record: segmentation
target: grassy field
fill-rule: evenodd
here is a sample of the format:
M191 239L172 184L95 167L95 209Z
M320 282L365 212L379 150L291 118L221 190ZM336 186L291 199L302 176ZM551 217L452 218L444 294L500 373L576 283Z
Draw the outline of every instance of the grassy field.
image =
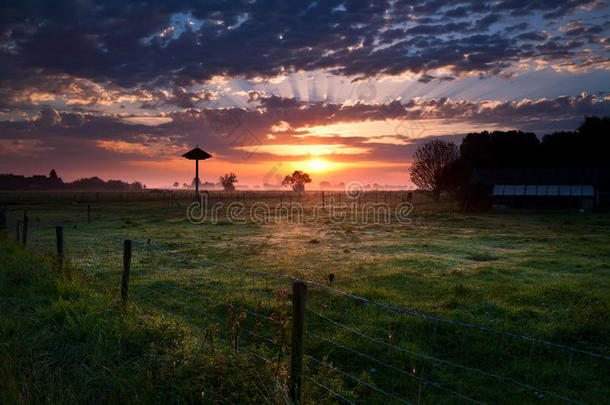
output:
M206 328L205 334L195 333L192 328L170 316L133 305L123 306L105 290L98 290L66 270L59 272L53 260L33 254L0 235L0 350L0 404L149 403L179 404L184 403L257 403L282 400L281 391L275 388L272 370L267 370L265 363L241 356L221 341L215 328Z
M475 214L449 213L449 202L435 203L416 198L411 223L334 223L325 208L315 220L233 224L222 209L217 223L190 224L186 219L185 206L167 206L167 201L92 201L92 222L87 224L87 203L39 199L7 206L10 230L26 207L31 221L30 244L42 252L53 250L54 229L47 225L61 223L66 227L66 248L82 284L98 287L81 313L95 312L92 331L106 321L122 331L118 318L129 316L108 309L117 292L120 273L123 236L144 242L134 247L133 301L152 313L170 312L181 320L204 327L216 323L229 344L258 351L279 366L275 374L286 377L288 332L281 327L289 322L290 281L225 269L196 259L276 274L284 274L326 285L332 272L332 287L364 298L434 316L539 339L609 356L610 352L610 215L592 213L500 211ZM431 381L467 397L490 403L562 403L542 390L587 403L603 403L609 396L610 361L559 348L369 305L316 287L310 289L307 320L306 353L394 396L413 403L465 403L465 399L421 381ZM309 361L306 375L356 403L399 402L334 370ZM307 383L305 398L311 403L341 400L326 389ZM279 195L248 194L247 207L258 201L277 204ZM540 389L532 390L471 370L475 369L516 380ZM152 324L145 341L163 340L161 324ZM305 218L312 218L317 195L305 196ZM383 196L390 205L399 203L404 195L397 193ZM15 391L21 391L23 377L13 371ZM187 339L190 335L174 320L175 333ZM354 333L350 329L388 344L383 346ZM343 328L316 316L316 312L339 322ZM132 348L146 358L146 344ZM271 343L255 339L250 331L267 338ZM99 352L100 358L113 357L112 352ZM152 391L142 388L141 401ZM239 195L222 199L225 206ZM469 369L455 368L447 363L463 365ZM429 360L418 353L446 362ZM261 320L250 313L262 314ZM381 362L375 363L363 353Z

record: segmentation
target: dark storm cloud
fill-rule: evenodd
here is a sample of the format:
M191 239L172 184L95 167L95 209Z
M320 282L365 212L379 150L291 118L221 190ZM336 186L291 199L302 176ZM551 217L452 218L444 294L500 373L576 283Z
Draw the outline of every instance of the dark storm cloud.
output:
M148 109L154 109L162 105L171 105L183 108L194 108L200 101L213 101L216 97L214 93L210 91L189 91L182 87L174 87L171 92L153 91L150 95L152 101L143 103L142 107Z
M542 32L530 31L532 32L528 32L521 34L517 37L519 40L526 41L545 41L550 36L547 34Z
M510 15L517 16L527 15L536 12L544 12L543 16L548 19L560 17L569 13L578 8L586 7L593 8L601 8L606 5L601 1L579 0L560 1L554 0L504 0L497 3L493 8L499 11L508 11Z
M431 70L445 68L455 75L477 72L499 74L521 58L557 58L557 50L536 32L524 33L528 23L513 24L505 30L500 24L509 16L527 16L542 12L547 19L564 16L582 8L595 9L605 5L597 0L467 1L360 1L328 0L315 2L295 1L228 1L224 2L178 1L63 1L51 2L22 0L5 2L0 7L0 88L14 87L27 88L40 77L75 77L88 79L96 83L132 90L138 88L154 91L161 87L179 89L163 102L182 107L192 107L202 95L182 94L180 89L209 79L216 75L252 77L268 77L287 72L328 69L338 74L368 77L380 74L394 75L409 72L425 75ZM603 33L607 26L581 24L566 32L579 47L586 38ZM581 62L575 46L560 54L576 66ZM525 46L523 41L533 42L534 46Z
M16 122L4 121L0 122L0 139L40 139L44 142L50 139L63 138L78 140L119 140L130 142L137 140L143 135L148 135L153 137L172 136L169 134L160 132L158 127L153 127L145 125L128 124L116 116L110 115L96 115L84 113L57 111L51 108L44 108L34 118Z
M516 24L505 28L504 30L509 33L511 33L515 31L524 31L527 27L528 29L529 24L525 22L517 24Z

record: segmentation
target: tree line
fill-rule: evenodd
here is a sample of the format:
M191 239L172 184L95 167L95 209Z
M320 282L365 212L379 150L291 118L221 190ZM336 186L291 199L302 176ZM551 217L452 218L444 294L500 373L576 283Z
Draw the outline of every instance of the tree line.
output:
M139 191L147 187L139 182L128 183L120 180L111 180L105 181L98 177L83 178L70 182L65 182L59 177L53 168L48 176L40 175L36 175L28 177L22 175L8 174L0 174L0 189L12 191L19 190L84 190L107 191Z
M539 138L534 132L512 131L475 132L467 134L463 139L459 147L454 143L441 140L433 140L421 146L415 153L410 172L411 181L421 189L431 191L437 201L442 192L449 192L462 199L468 199L481 192L480 187L470 181L475 168L566 168L575 167L598 168L610 166L610 117L585 117L584 121L575 131L560 131Z

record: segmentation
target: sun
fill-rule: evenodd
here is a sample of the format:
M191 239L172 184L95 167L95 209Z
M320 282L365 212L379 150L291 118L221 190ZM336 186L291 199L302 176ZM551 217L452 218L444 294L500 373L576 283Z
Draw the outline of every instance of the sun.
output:
M310 171L317 172L329 170L329 169L331 165L327 161L320 159L312 159L307 162L309 172Z
M294 166L295 170L302 170L309 173L318 173L329 172L341 169L345 164L340 162L336 162L330 161L322 158L314 157L310 157L312 158L303 161L295 162Z

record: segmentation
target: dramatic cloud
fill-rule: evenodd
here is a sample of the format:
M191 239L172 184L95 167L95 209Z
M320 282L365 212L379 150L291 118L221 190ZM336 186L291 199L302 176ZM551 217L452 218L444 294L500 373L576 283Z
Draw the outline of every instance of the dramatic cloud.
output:
M450 135L434 132L434 125L460 123L461 127L473 130L490 127L535 129L540 122L557 122L560 127L569 126L573 127L586 115L610 115L610 97L602 98L586 94L575 97L498 102L494 101L455 101L445 98L423 101L412 100L385 104L357 104L349 106L319 102L303 102L293 98L263 97L259 99L257 108L193 109L178 111L155 117L141 117L62 112L46 108L33 118L21 121L0 123L0 139L5 142L29 140L48 150L47 154L65 157L63 147L70 142L89 150L82 155L112 154L128 159L145 156L150 160L174 159L181 150L196 143L203 144L218 157L235 162L254 162L272 159L297 160L312 155L356 155L360 159L375 161L386 160L406 161L411 157L407 152L422 138L438 135ZM354 124L376 124L381 132L374 134L335 133L333 126ZM13 156L16 152L12 147L7 154Z
M17 171L70 161L73 167L101 168L106 161L119 171L156 161L156 173L167 170L182 150L201 143L223 162L250 164L282 160L299 160L315 154L337 161L384 162L389 165L407 162L416 146L429 136L460 136L473 129L516 128L541 132L574 128L584 115L609 115L610 13L606 3L598 0L386 1L335 0L311 1L232 0L224 2L143 0L126 2L65 0L50 2L25 0L3 2L0 10L0 171Z
M183 86L202 82L216 76L271 77L291 72L324 69L340 74L366 77L384 74L397 75L407 72L423 74L442 69L454 75L481 73L499 74L524 59L563 60L584 67L583 51L592 44L599 54L607 50L595 45L609 26L584 19L563 28L557 21L563 17L587 11L584 17L601 13L606 4L596 0L548 1L345 1L341 0L313 2L237 1L222 3L222 8L214 2L184 2L134 1L127 5L110 1L90 2L65 1L45 3L25 1L3 4L0 25L0 48L3 60L2 77L7 80L27 81L37 76L67 75L128 88L143 86ZM525 32L528 22L506 26L506 18L527 20L539 30ZM554 32L552 39L544 32Z

